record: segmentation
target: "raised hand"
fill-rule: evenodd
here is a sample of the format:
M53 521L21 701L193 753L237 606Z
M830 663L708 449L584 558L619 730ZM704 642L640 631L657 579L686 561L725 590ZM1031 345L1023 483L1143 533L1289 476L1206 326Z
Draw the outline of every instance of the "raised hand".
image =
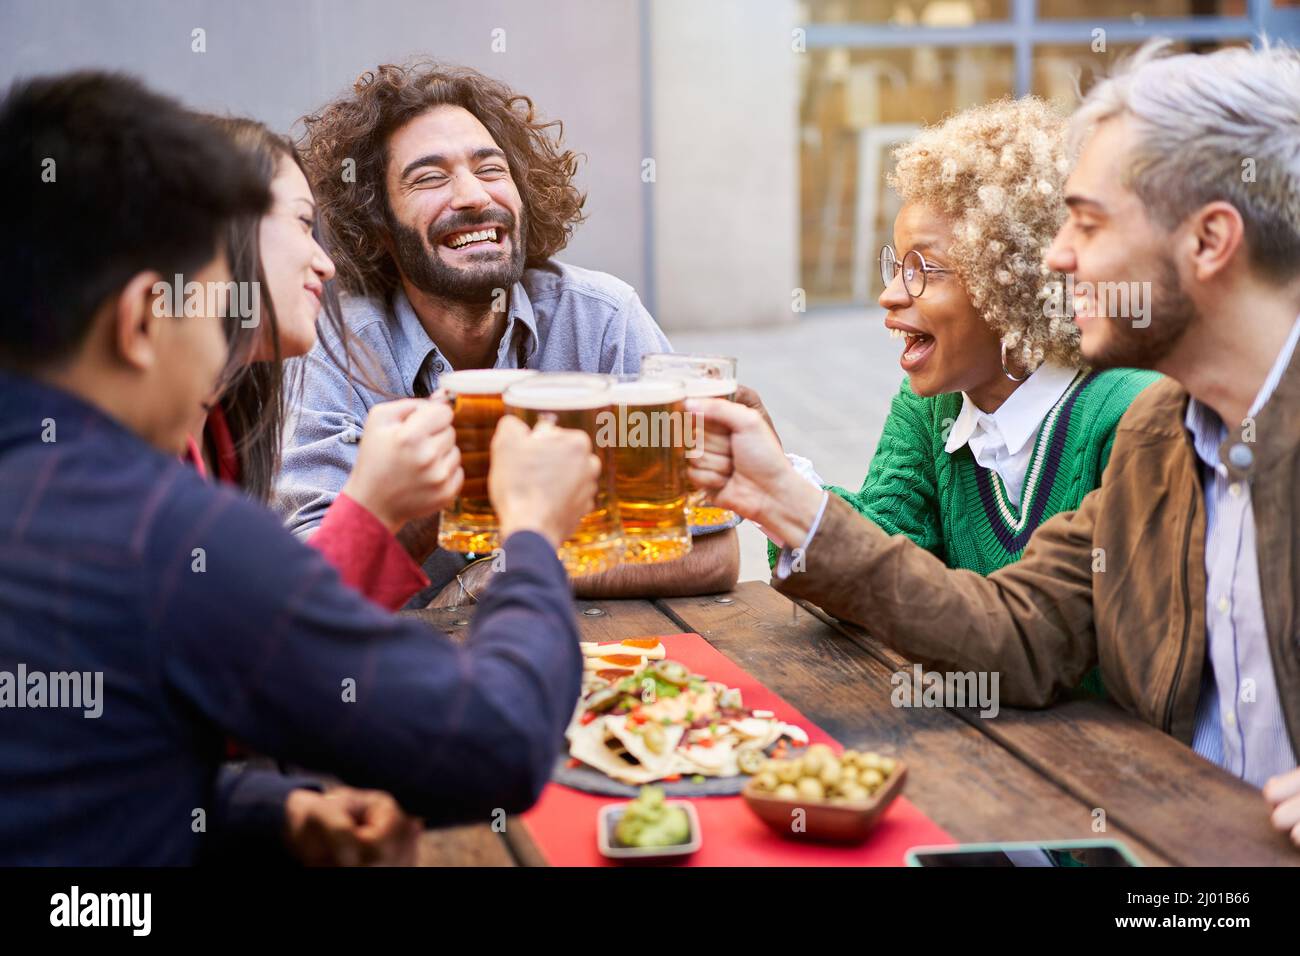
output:
M702 416L705 422L700 456L689 460L688 475L693 484L709 493L711 501L760 524L779 545L797 546L802 543L820 507L824 493L799 476L789 463L774 432L758 411L740 404L718 399L694 399L686 403L689 410Z
M559 428L545 421L531 429L520 419L507 414L498 424L491 446L491 464L488 479L489 495L499 520L501 541L515 531L532 530L541 534L557 547L576 527L581 517L593 508L601 466L600 459L592 453L591 440L585 432Z
M435 515L451 503L459 491L464 477L452 422L452 410L446 403L424 399L403 399L376 405L370 410L354 468L342 490L372 513L394 533L409 521Z

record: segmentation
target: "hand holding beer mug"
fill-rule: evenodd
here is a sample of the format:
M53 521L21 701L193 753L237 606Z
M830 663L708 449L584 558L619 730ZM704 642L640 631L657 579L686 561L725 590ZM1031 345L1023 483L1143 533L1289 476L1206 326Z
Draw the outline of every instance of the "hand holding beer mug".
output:
M515 531L534 530L557 547L573 532L582 516L592 510L601 473L600 458L593 453L590 438L585 432L559 428L544 420L531 430L522 420L506 415L501 419L491 443L492 463L488 477L489 495L499 519L499 532L503 541Z
M437 545L448 550L462 553L489 554L499 547L498 519L489 497L488 482L493 434L504 413L503 394L508 386L537 373L527 369L475 369L446 373L439 378L439 390L446 393L454 413L455 438L465 477L460 493L441 516Z
M407 522L435 514L455 498L462 485L461 457L454 439L451 410L447 406L418 399L403 399L377 404L368 413L356 463L341 491L364 507L395 534Z
M680 379L649 379L622 375L613 387L614 414L603 423L597 433L598 442L615 442L615 486L625 542L623 562L645 564L672 561L687 555L692 547L687 519L687 447L692 422L685 410L685 385Z
M597 435L602 412L611 413L611 376L593 374L540 373L508 386L504 395L505 412L522 419L531 426L544 422L585 432L601 465L593 506L580 520L576 530L560 545L559 555L571 577L577 577L606 571L620 564L624 543L614 483L615 461L613 444L598 442ZM540 478L534 478L543 494L549 492Z
M700 355L679 353L648 353L642 357L641 374L646 378L676 378L684 381L687 399L716 398L734 401L737 390L737 360L733 357ZM711 504L705 490L695 490L688 498L690 528L694 531L716 530L735 521L735 512ZM688 456L688 460L698 453L698 446L702 435L693 435L697 448Z
M822 505L825 492L800 476L787 459L775 434L757 410L737 403L706 399L688 401L688 410L702 414L708 423L703 442L703 454L690 461L690 478L697 487L707 489L715 500L763 526L765 533L780 546L798 547L804 541Z

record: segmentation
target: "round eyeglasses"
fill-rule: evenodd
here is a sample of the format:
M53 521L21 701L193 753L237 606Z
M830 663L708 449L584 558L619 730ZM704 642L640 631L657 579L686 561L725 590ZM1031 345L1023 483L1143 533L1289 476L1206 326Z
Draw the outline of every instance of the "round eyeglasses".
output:
M921 253L916 250L909 251L900 262L893 247L887 244L880 251L879 260L880 272L884 287L888 288L897 274L902 271L904 289L913 298L920 297L925 290L928 274L948 274L950 270L929 265Z

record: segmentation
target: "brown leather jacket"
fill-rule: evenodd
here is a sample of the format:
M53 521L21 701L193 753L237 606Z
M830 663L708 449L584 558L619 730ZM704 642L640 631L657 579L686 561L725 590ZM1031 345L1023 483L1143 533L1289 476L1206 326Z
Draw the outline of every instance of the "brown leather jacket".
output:
M1184 425L1188 395L1176 382L1165 378L1144 390L1121 420L1102 485L1087 496L1077 511L1058 514L1037 529L1021 560L988 576L950 568L903 536L890 537L833 494L804 560L804 569L775 584L784 594L809 600L835 616L857 624L911 658L941 671L999 670L1002 704L1045 707L1060 693L1075 686L1098 661L1107 691L1117 705L1190 744L1205 655L1205 506L1195 451ZM1300 489L1300 349L1255 423L1249 468L1229 468L1235 478L1250 479L1265 619L1273 666L1292 747L1300 754ZM1240 434L1226 441L1220 457L1228 462L1227 448L1242 441Z

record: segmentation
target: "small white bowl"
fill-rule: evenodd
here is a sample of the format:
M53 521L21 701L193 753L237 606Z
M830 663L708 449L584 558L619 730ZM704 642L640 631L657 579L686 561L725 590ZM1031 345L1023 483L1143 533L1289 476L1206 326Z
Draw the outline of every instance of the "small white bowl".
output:
M681 807L687 815L689 831L687 842L675 845L658 847L624 847L616 843L614 833L618 821L629 806L629 802L605 805L598 810L597 833L598 848L603 856L616 860L645 862L685 858L699 850L702 844L700 822L694 805L688 801L678 800L664 802L667 807Z

